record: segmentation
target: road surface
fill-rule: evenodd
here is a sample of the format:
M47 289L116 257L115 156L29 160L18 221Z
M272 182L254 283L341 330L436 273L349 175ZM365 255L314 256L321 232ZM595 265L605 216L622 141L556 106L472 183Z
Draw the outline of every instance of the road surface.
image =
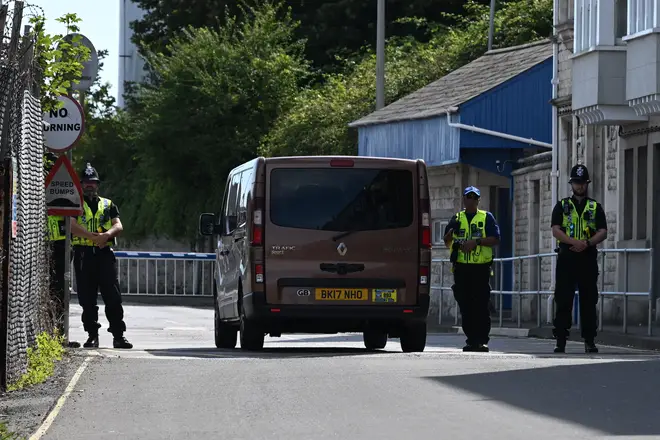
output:
M212 311L179 307L126 306L126 319L131 330L125 335L137 346L131 352L100 348L45 435L43 439L233 439L447 439L605 439L660 438L660 355L631 349L601 347L599 355L585 355L581 344L569 343L567 355L552 354L553 341L496 338L491 343L491 353L462 353L463 337L459 335L430 335L428 349L422 354L402 354L397 340L391 340L383 352L371 353L364 351L360 335L325 336L293 335L267 339L265 352L247 355L239 350L216 350L212 343ZM72 307L71 339L84 341L78 307ZM111 334L102 333L101 346L111 347Z

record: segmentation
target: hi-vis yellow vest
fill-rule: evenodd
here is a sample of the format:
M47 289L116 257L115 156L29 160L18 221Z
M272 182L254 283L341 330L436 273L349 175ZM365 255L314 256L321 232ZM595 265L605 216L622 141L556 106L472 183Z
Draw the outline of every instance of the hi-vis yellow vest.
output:
M49 241L54 241L65 240L66 236L65 233L64 216L48 216L48 237Z
M84 214L77 217L77 223L88 231L91 232L106 232L112 227L112 223L109 217L109 210L112 205L112 200L100 197L99 196L97 210L95 215L93 214L86 201L84 201ZM92 241L85 238L76 236L74 235L72 242L73 245L84 246L96 246ZM114 244L114 240L108 242L109 245Z
M597 205L596 201L588 199L581 216L577 214L577 210L571 198L566 198L562 200L563 214L562 228L569 237L579 240L588 240L596 233L596 209Z
M465 212L463 211L457 213L457 218L459 225L459 229L453 232L453 240L475 240L479 238L486 238L486 226L487 212L479 209L469 224ZM467 264L486 264L492 262L493 258L493 251L491 247L487 246L477 246L474 250L468 253L459 250L456 262Z

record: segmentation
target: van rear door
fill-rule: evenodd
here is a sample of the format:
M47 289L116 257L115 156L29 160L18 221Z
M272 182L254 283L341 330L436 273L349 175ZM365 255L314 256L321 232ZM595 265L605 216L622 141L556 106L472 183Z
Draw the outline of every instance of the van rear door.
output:
M265 277L267 302L271 304L328 305L413 305L417 303L419 273L418 170L415 162L364 158L341 159L321 158L291 158L267 162L266 177Z

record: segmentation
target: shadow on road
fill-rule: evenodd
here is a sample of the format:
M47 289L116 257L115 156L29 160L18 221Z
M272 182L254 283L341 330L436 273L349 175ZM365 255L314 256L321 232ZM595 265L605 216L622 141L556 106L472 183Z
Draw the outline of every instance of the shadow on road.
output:
M519 408L581 425L613 435L639 436L648 435L660 435L660 411L658 405L658 391L660 387L660 362L656 360L612 362L592 364L557 366L545 368L453 376L429 377L425 379L481 395L486 399L499 401Z
M369 351L365 349L353 348L331 347L280 347L276 348L265 348L260 351L245 351L239 348L233 349L199 348L179 348L157 349L146 349L145 352L155 356L176 357L207 358L244 358L265 359L288 358L340 357L345 356L367 355L386 354L386 351Z

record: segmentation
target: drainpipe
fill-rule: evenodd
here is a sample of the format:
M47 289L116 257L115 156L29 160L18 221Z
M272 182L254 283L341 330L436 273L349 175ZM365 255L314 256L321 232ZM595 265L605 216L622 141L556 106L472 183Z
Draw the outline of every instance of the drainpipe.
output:
M451 122L451 113L459 111L457 107L452 107L446 110L447 120L448 126L451 127L462 129L498 137L515 141L551 149L554 145L547 143L530 138L526 138L509 134L460 123Z
M558 200L558 181L559 177L558 162L558 112L555 102L558 96L558 51L557 30L558 0L553 0L553 62L552 95L553 102L552 111L552 169L550 174L552 198L552 206L554 207ZM552 323L554 295L550 295L547 304L547 315L546 319L548 323ZM556 259L552 257L551 270L552 286L554 284L556 269Z

